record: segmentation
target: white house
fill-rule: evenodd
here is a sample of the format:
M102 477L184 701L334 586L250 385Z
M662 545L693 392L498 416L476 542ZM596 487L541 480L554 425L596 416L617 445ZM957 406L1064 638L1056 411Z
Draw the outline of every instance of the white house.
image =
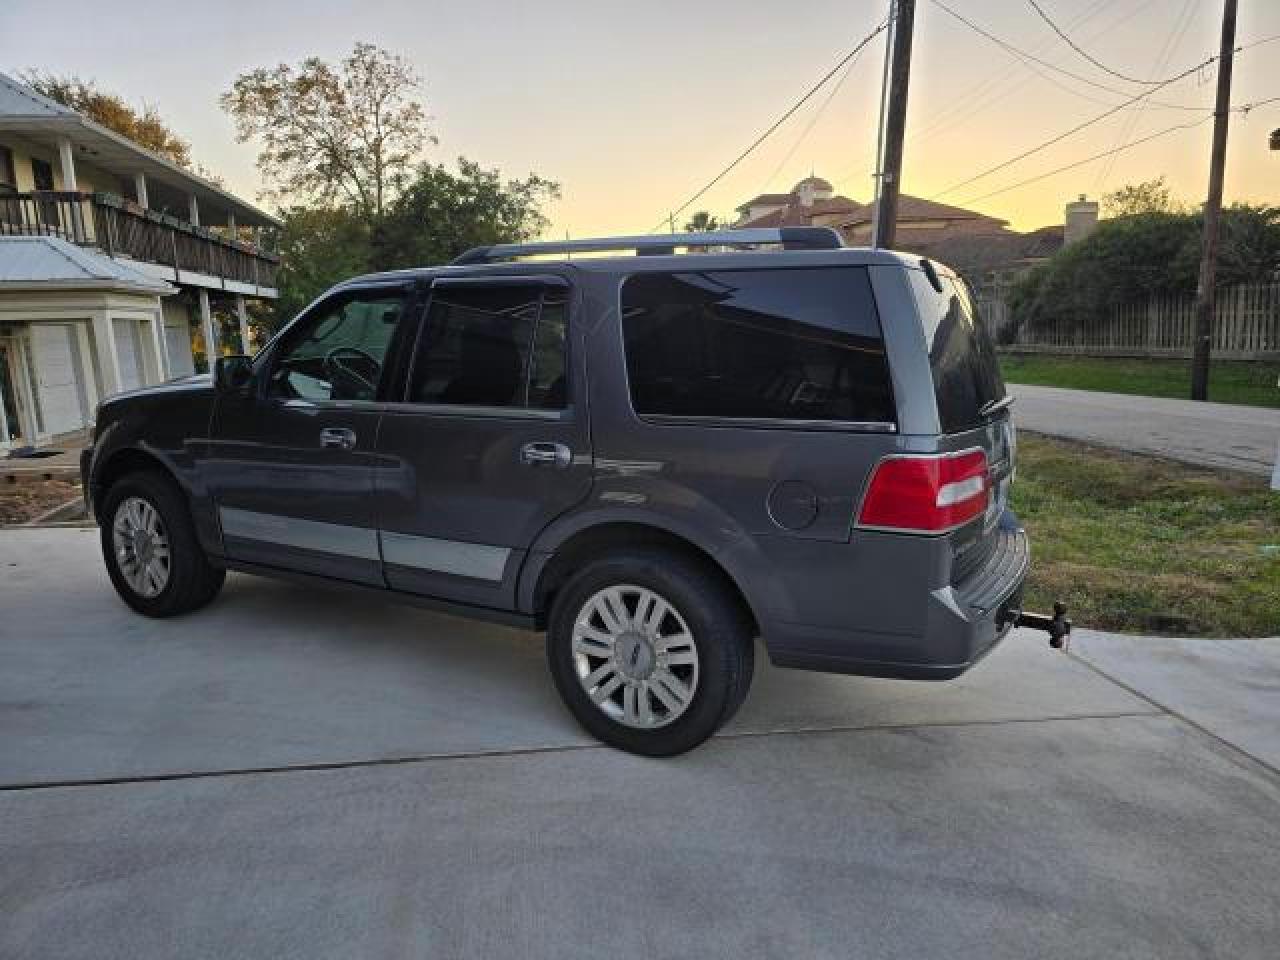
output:
M226 191L0 73L0 450L42 444L86 426L99 399L112 393L192 373L196 367L193 340L202 354L249 351L246 298L274 298L278 258L247 238L280 222ZM236 317L240 344L228 345L219 335L216 312Z

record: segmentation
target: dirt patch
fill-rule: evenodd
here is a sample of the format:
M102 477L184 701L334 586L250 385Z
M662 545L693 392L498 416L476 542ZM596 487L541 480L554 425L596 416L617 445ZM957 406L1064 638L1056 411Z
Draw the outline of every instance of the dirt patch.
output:
M48 479L31 480L21 479L15 482L0 481L0 525L11 525L29 522L44 513L80 496L81 486L78 478L70 476Z

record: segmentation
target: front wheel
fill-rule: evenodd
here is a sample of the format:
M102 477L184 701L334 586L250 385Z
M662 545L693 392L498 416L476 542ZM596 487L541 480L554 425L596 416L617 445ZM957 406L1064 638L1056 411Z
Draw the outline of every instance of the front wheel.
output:
M586 730L604 742L635 753L656 756L676 755L698 745L731 718L744 697L753 673L753 640L746 616L724 584L697 564L677 555L654 550L633 550L612 554L585 567L559 591L551 613L546 649L552 675L564 702Z
M100 522L102 552L112 582L122 599L134 610L145 615L160 618L178 615L203 607L217 595L225 579L225 571L211 565L199 543L184 496L173 481L155 471L140 471L121 478L110 487L103 499Z

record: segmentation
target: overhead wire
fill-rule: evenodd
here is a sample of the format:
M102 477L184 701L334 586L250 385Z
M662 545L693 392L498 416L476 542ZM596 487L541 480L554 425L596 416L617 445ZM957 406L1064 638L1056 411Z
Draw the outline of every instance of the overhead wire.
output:
M987 30L973 20L962 15L942 0L929 0L936 6L958 21L997 45L1018 56L1034 62L1044 67L1085 84L1118 96L1129 97L1133 96L1133 91L1117 89L1062 67L1027 51L1021 49ZM1211 111L1212 108L1170 103L1152 100L1150 104L1164 108L1198 112L1204 110ZM1167 85L1168 81L1162 81L1156 86Z
M1153 62L1153 70L1163 71L1168 68L1168 64L1191 22L1196 0L1184 0L1183 5L1175 19L1169 34ZM1116 145L1126 142L1138 128L1149 102L1144 100L1135 105L1128 113L1121 125L1121 130L1115 141ZM1094 182L1093 189L1095 194L1102 192L1114 168L1116 155L1112 155L1103 164Z
M758 193L764 193L790 161L800 146L807 138L814 128L819 120L841 89L859 60L859 56L855 56L848 64L844 71L825 99L817 109L785 155L764 183Z
M655 233L666 223L671 222L717 184L791 117L882 31L889 25L887 20L882 22L863 39L812 86L744 150L716 175L680 205L672 209L647 232Z
M1199 127L1210 120L1213 116L1207 116L1196 121L1171 126L1145 137L1124 144L1081 160L1072 162L1043 173L964 201L964 205L975 203L1009 192L1067 171L1124 151L1167 135L1174 132Z
M1117 71L1103 63L1091 55L1081 47L1062 29L1052 20L1036 0L1027 0L1028 3L1052 30L1073 50L1083 58L1096 67L1113 76L1131 83L1142 85L1159 85L1171 80L1145 80L1131 77Z
M1217 60L1218 56L1214 55L1170 78L1149 91L1136 95L1126 102L1111 108L1018 154L951 185L933 195L928 199L936 199L1008 167L1044 150L1051 146L1068 138L1079 132L1100 122L1148 96L1161 88L1197 72Z

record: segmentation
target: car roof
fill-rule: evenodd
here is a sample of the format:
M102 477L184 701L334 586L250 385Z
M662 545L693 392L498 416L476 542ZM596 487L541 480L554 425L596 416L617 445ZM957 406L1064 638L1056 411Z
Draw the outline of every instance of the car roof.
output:
M334 287L334 291L353 286L432 279L440 277L527 275L542 271L559 273L565 269L586 273L626 275L651 272L696 272L741 269L780 269L805 267L852 266L895 266L918 269L922 261L920 256L886 249L862 247L844 247L826 250L737 251L715 253L603 256L541 257L510 261L417 267L366 274L345 280Z

